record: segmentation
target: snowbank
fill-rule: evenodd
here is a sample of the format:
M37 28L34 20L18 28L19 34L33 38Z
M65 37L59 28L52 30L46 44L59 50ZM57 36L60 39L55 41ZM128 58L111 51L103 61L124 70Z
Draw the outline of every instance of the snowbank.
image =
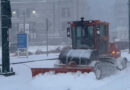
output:
M129 62L130 60L130 55L129 50L122 50L121 56L124 57L126 57Z
M59 74L55 75L52 73L47 73L43 75L39 75L32 80L32 86L36 89L40 88L42 90L130 90L130 81L129 83L130 79L130 75L129 77L130 71L130 67L128 67L125 71L119 72L102 80L96 80L95 77L94 73L88 73L82 74L79 72L75 74L70 73L64 74Z
M90 57L92 50L87 50L78 49L74 50L70 50L67 55L67 57L73 57L82 58L80 57L85 58L90 58Z

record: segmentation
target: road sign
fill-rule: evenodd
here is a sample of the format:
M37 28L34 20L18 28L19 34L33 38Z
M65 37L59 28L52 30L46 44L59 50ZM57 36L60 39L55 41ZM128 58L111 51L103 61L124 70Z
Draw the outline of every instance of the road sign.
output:
M18 48L22 49L27 48L27 34L23 33L24 34L17 34L17 48Z

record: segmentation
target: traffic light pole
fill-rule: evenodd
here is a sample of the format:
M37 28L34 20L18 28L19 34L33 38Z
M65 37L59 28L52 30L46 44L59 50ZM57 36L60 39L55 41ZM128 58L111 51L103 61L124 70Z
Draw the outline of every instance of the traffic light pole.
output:
M1 28L2 42L2 71L0 71L0 75L11 76L9 75L13 75L16 74L12 71L14 70L10 68L10 63L9 48L9 28L11 28L11 12L10 1L8 0L1 0Z

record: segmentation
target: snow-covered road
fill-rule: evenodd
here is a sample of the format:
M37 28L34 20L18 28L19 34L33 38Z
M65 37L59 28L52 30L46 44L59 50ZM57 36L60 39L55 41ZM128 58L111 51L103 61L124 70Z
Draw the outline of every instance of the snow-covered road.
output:
M57 63L57 60L50 61L50 60L48 61L42 61L30 63L20 64L12 65L16 74L15 76L8 77L0 76L0 90L130 90L130 62L128 63L128 67L123 71L117 71L115 74L105 78L102 80L96 80L95 77L94 73L86 73L82 74L79 72L78 72L75 74L70 73L64 74L59 74L47 73L43 75L39 75L32 79L30 67L53 67L54 63ZM129 60L130 59L130 55L125 51L123 51L122 56L126 56ZM18 58L13 60L13 62L16 60L23 60L26 58ZM52 55L48 57L51 58L58 56L56 55ZM38 58L36 59L43 58L40 56L36 56L35 59ZM33 55L30 59L34 57Z
M0 86L1 90L37 90L130 90L130 63L128 63L128 68L123 71L119 71L115 74L105 78L102 80L96 80L95 77L94 73L88 73L82 74L79 72L75 74L70 73L64 74L59 74L55 75L52 73L47 73L43 75L39 75L34 78L32 78L31 73L30 66L34 66L36 65L40 66L50 64L51 67L52 63L54 63L57 61L43 61L41 62L37 62L33 63L23 64L13 65L14 69L14 70L16 73L16 75L14 76L8 77L0 76Z

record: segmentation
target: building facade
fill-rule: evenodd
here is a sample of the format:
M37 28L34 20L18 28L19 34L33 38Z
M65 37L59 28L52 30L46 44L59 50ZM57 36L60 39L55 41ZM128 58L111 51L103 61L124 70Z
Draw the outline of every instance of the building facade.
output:
M117 34L115 34L116 36L115 35L116 40L121 41L128 41L128 0L116 0L115 5L115 9L114 7L115 11L114 13L115 15L115 19L114 17L115 21L115 26L116 24L115 32L113 32Z
M45 0L47 1L43 0L11 0L12 12L12 28L10 31L10 42L14 42L13 43L17 42L17 34L20 33L28 33L29 37L29 41L31 45L38 45L42 44L42 45L46 43L46 39L48 35L49 39L49 43L53 44L56 43L62 43L67 42L66 31L66 29L68 26L67 22L71 21L80 20L81 17L85 17L87 20L87 13L88 9L87 4L87 0Z

